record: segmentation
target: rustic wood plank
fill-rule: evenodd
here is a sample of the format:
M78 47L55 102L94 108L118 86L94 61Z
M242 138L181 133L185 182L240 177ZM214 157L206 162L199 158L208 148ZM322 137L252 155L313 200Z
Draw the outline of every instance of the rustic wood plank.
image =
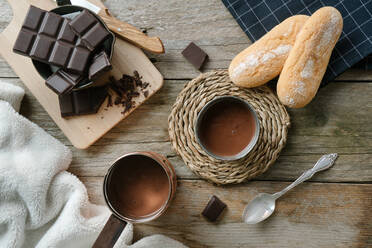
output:
M171 106L185 83L200 73L184 60L180 52L190 41L194 41L210 55L210 60L206 65L206 70L226 68L233 57L251 43L219 0L199 1L195 0L179 1L106 0L106 4L116 16L145 30L151 35L159 36L164 40L166 55L149 55L166 79L165 87L148 102L138 109L129 118L118 125L88 150L75 150L28 90L20 112L72 149L74 159L69 171L77 175L87 187L90 198L94 203L104 204L102 196L102 178L111 162L123 153L138 150L152 150L166 155L176 169L179 181L176 197L166 215L154 222L135 226L135 239L160 232L193 247L372 247L372 221L369 208L372 204L372 167L372 126L371 83L349 83L353 81L372 81L372 72L350 69L336 79L345 83L334 83L321 90L315 101L304 109L289 111L292 119L292 124L287 145L276 164L266 173L255 181L235 186L217 187L198 179L174 152L169 143L167 129L167 119ZM320 155L327 152L337 152L341 154L334 167L315 176L310 183L306 183L279 200L275 215L261 225L249 226L241 223L241 212L245 204L258 192L274 192L289 184L274 181L293 180L304 170L310 168ZM216 194L228 204L228 210L218 224L207 223L199 214L212 194ZM2 58L0 58L0 80L22 85L17 76ZM11 19L12 14L6 0L0 0L0 32L4 29ZM349 182L345 183L313 183L318 182ZM364 184L351 184L358 181Z
M257 179L262 180L293 180L304 170L311 167L322 153L340 152L340 157L335 166L330 170L315 176L312 181L353 182L372 182L371 166L372 156L372 127L370 123L372 116L371 93L368 89L372 83L339 83L332 84L321 90L320 94L306 109L290 110L292 122L292 127L289 132L288 143L277 163L265 174ZM146 104L135 111L132 116L122 122L91 147L86 150L78 150L72 147L69 142L36 100L28 91L20 112L71 148L74 156L70 171L79 176L103 176L111 162L124 153L139 150L152 150L166 155L175 167L179 178L198 178L188 168L172 149L169 140L167 126L167 118L172 104L186 81L172 80L167 80L163 89ZM22 86L21 82L17 79L8 79L9 82Z
M276 212L271 218L261 224L249 226L241 222L241 215L244 207L258 192L265 192L272 193L285 187L289 183L267 182L253 182L237 186L217 187L203 181L183 181L179 181L175 199L165 214L157 220L150 223L135 226L135 238L138 239L142 237L157 233L165 234L182 242L192 247L329 247L370 247L372 243L372 217L369 212L372 204L372 185L305 183L278 200ZM210 223L199 216L209 197L214 194L221 198L228 206L227 210L217 224ZM82 177L82 180L87 187L92 201L104 205L101 192L102 188L102 178L86 178Z
M166 53L161 55L148 54L156 66L166 79L189 79L196 76L200 73L182 57L181 52L187 45L191 41L195 41L199 45L209 54L210 60L205 66L205 70L227 68L232 58L251 43L250 41L224 6L220 0L199 1L195 0L183 1L140 1L132 0L128 1L114 0L107 0L105 3L114 15L120 19L128 22L146 31L149 35L158 36L163 40ZM360 70L353 69L346 72L338 77L337 80L358 81L372 80L372 71L360 73ZM0 32L4 29L11 19L12 15L11 10L6 0L0 0L0 8L2 11L0 18ZM0 77L17 77L3 59L0 59Z

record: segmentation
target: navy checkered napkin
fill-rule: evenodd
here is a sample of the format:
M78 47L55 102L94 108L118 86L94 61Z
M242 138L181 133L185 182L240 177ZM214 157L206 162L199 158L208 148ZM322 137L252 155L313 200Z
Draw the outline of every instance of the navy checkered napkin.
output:
M292 15L301 14L310 15L323 6L332 6L338 9L343 17L343 31L339 40L332 54L323 82L327 82L332 80L347 69L357 64L357 67L361 67L367 69L372 69L372 56L366 57L372 53L372 0L221 0L225 5L243 30L253 42L257 40L276 25Z

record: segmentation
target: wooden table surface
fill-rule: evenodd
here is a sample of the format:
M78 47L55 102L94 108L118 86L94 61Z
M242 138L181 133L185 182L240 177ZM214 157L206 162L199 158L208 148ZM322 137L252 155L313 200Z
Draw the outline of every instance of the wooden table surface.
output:
M350 69L320 91L312 103L303 109L289 110L292 126L289 132L287 145L277 161L268 172L253 181L238 185L219 187L206 182L193 174L171 148L167 130L167 119L172 105L185 83L199 74L182 56L181 51L192 40L208 53L210 57L205 69L227 68L231 59L240 51L248 46L250 42L220 0L106 0L106 4L114 15L147 31L149 35L160 36L164 43L166 55L148 55L165 78L165 85L156 95L87 150L78 150L74 148L40 105L27 89L21 110L22 114L69 147L73 153L73 161L69 170L85 183L92 203L104 204L101 189L103 177L111 162L124 153L141 150L151 150L165 155L174 166L179 180L176 196L171 206L164 216L153 222L135 226L135 238L161 233L178 240L191 247L372 247L372 137L372 71L367 72L354 69ZM241 215L244 205L259 192L272 193L281 189L298 177L304 170L309 169L322 154L336 152L340 155L334 167L317 175L279 200L275 214L262 224L251 226L241 223ZM212 193L218 196L229 205L223 217L217 224L208 223L199 215ZM0 58L0 79L25 87L4 60ZM0 0L0 26L2 30L10 22L12 13L9 6L5 0Z

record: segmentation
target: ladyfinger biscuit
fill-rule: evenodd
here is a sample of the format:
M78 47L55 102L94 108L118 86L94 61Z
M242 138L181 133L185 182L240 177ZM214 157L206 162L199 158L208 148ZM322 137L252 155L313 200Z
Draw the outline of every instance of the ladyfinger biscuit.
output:
M342 32L343 22L342 17L338 10L332 7L323 7L315 12L307 21L298 35L294 45L285 63L277 84L277 93L280 100L283 104L293 108L301 108L308 104L314 97L318 89L325 72L333 49Z
M257 41L237 55L232 61L229 67L229 75L232 82L239 86L250 88L262 85L279 75L291 49L295 41L297 35L309 17L304 15L297 15L288 18L276 26Z

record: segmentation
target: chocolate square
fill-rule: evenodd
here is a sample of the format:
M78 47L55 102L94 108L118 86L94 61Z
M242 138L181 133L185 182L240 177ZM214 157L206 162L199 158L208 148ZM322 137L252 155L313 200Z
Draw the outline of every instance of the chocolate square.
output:
M48 59L49 52L51 49L53 45L54 41L48 37L46 36L38 35L36 38L33 48L31 49L30 56L38 60L44 60Z
M202 215L212 222L216 221L217 219L226 207L226 204L220 200L217 196L213 195L209 201L207 205L204 209L202 213Z
M58 30L59 30L59 26L63 20L64 19L60 16L56 14L51 12L47 12L44 17L43 22L41 25L40 32L39 30L40 34L46 34L44 35L54 36L56 35Z
M67 20L64 20L62 24L60 32L58 38L58 40L62 40L67 42L72 43L74 42L77 36L76 35L71 29L70 25L69 25Z
M38 29L39 26L43 18L46 11L43 10L39 8L35 7L31 5L29 9L23 24L22 27L23 28L34 30Z
M89 50L88 50L78 47L73 50L69 64L67 65L67 69L72 70L70 71L75 71L78 73L84 71L86 65L88 61L90 54Z
M109 32L103 27L101 23L98 23L92 27L83 37L83 40L87 46L93 49L99 45L109 34Z
M52 90L59 95L64 94L65 94L71 91L73 87L84 79L84 76L65 72L62 68L51 75L46 81L46 86L50 88Z
M103 73L112 69L112 66L107 55L103 50L102 52L101 52L93 58L93 61L90 67L88 73L90 81L91 80L95 80L100 77Z
M49 58L49 61L50 63L60 67L64 67L66 62L66 60L65 58L69 56L73 48L73 46L69 45L69 44L57 41L55 45Z
M21 30L14 45L13 50L18 52L21 53L29 53L29 51L31 48L32 47L35 36L35 35L25 30Z
M208 55L200 48L192 42L182 51L182 55L197 69L200 70L203 65L207 59L208 57Z
M107 96L107 87L92 87L82 90L76 91L72 91L71 93L60 95L59 98L61 116L64 117L79 115L92 114L97 112Z
M65 94L59 96L59 102L61 115L62 117L66 117L75 115L74 105L73 96L72 94Z
M84 33L88 31L97 21L95 17L86 10L83 10L80 14L75 17L70 23L70 25L73 30L78 33Z

